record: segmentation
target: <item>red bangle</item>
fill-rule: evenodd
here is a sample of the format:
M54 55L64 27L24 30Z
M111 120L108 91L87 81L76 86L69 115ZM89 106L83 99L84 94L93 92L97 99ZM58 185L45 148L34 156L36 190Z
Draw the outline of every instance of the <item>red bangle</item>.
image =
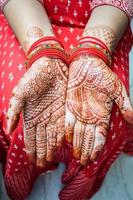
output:
M66 54L64 54L64 52L54 49L41 49L41 50L32 56L31 59L28 60L26 64L26 68L30 68L31 65L38 59L42 57L46 57L45 56L47 57L58 58L62 60L67 64L68 64L68 60Z
M96 45L98 45L103 48L108 52L109 52L110 56L111 54L111 53L109 49L104 42L103 43L100 39L90 36L85 36L87 37L83 37L79 40L79 44L87 43L88 42L92 43Z
M89 43L85 41L86 42L82 42L79 46L78 44L78 48L85 48L94 49L94 52L96 48L98 53L99 51L100 55L102 52L102 56L104 54L107 58L110 64L111 64L111 56L108 51L97 44L91 43L89 41Z
M108 59L103 52L97 49L93 48L81 48L77 49L75 52L74 51L70 57L69 63L70 63L79 56L84 55L82 54L87 54L99 57L101 59L108 65L109 64L109 60Z
M56 37L52 36L47 36L49 37L44 37L40 39L33 43L27 52L27 56L41 43L47 41L51 41L51 40L55 41L59 43L63 49L64 49L64 48L61 42L60 43L60 39L59 41Z

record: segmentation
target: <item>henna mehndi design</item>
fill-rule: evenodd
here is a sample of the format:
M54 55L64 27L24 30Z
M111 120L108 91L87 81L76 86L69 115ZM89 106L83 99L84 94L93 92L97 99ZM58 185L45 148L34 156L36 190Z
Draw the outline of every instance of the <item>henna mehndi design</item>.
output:
M68 83L66 105L67 103L66 126L66 138L70 143L73 140L73 153L76 158L80 160L81 164L86 165L89 159L91 160L95 160L103 148L105 143L109 126L109 123L113 102L115 100L121 111L126 121L133 124L133 113L131 105L124 86L115 73L108 67L106 65L101 59L88 55L82 55L71 63L70 67ZM70 120L72 118L71 115L75 117L72 123ZM70 131L70 126L73 131L73 139L72 137L72 131Z
M106 45L109 49L111 51L114 49L117 43L116 40L117 42L117 38L115 33L110 27L101 25L99 26L98 26L91 28L90 27L88 28L86 27L83 34L83 37L90 36L91 36L95 37L99 39L106 44Z
M26 53L27 51L32 44L39 39L45 36L46 36L46 35L40 27L36 26L32 26L30 27L29 27L25 34L25 41L23 41L22 46L23 49ZM52 36L54 36L53 30L51 29L50 31Z
M18 116L22 109L23 110L24 130L24 136L26 151L28 154L31 161L36 161L38 166L44 166L46 161L51 161L53 157L53 152L57 146L61 145L64 135L64 125L65 105L66 87L67 81L68 69L66 65L59 59L55 59L43 57L34 62L34 63L28 71L24 75L18 84L13 91L13 95L10 103L11 105L7 113L8 117L8 132L12 132L14 128L11 126L12 122L14 116Z

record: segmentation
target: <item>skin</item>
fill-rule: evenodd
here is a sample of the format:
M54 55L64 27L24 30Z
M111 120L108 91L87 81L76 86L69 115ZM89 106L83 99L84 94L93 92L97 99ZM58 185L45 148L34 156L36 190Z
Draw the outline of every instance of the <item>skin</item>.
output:
M133 124L133 110L128 96L124 86L118 78L111 70L101 59L87 55L82 55L72 62L69 68L68 86L67 90L66 107L66 118L65 122L66 132L66 137L67 141L73 144L73 154L76 159L80 160L81 165L87 165L91 161L98 159L98 156L102 150L106 141L109 127L109 124L112 107L114 102L116 102L124 118L128 123ZM127 27L128 23L128 19L125 13L118 9L110 6L99 6L93 10L89 20L86 26L81 38L88 36L94 37L102 41L108 48L112 53Z
M47 15L44 9L43 5L36 0L11 0L13 1L9 1L4 8L4 14L6 17L11 27L20 43L22 47L26 54L28 48L36 41L40 38L47 36L54 36L53 30ZM26 50L25 48L26 45ZM17 22L16 20L17 18Z
M65 96L67 81L67 66L59 60L52 59L48 61L44 56L43 61L38 59L22 78L14 90L8 113L7 132L11 134L18 124L20 111L23 111L24 115L24 122L25 142L27 153L32 161L37 160L37 166L44 166L46 161L52 160L52 156L56 146L57 146L58 136L57 132L64 136L64 128L65 100L66 98L66 117L65 121L66 133L66 139L73 144L73 153L75 158L79 159L82 165L86 165L90 159L95 160L102 149L105 143L108 130L112 105L114 101L117 103L126 121L132 124L133 122L133 114L131 105L124 86L114 73L108 68L103 61L96 57L86 56L85 55L80 57L71 63L69 73L67 91L67 97ZM30 0L12 0L4 7L4 13L26 54L30 46L41 37L50 36L54 36L50 23L42 5L39 2ZM125 31L128 24L128 17L120 10L110 6L101 6L94 9L83 33L83 36L93 36L98 38L106 44L112 52ZM54 108L56 111L55 91L57 85L60 85L61 92L58 91L59 98L64 97L61 101L61 110L57 118L56 118L52 112L42 124L41 117L47 115L47 106L51 110L52 103ZM111 36L105 40L105 32L102 27L107 27ZM37 103L38 104L42 105L37 107L37 118L34 111ZM56 66L58 73L55 72L55 67L52 66ZM77 69L80 69L79 74L77 73ZM15 23L17 18L19 23ZM25 18L26 13L26 20L21 20ZM74 81L74 85L70 83ZM49 98L49 93L52 96ZM26 113L31 113L30 116ZM102 34L99 35L100 30ZM62 81L60 83L60 77Z
M24 140L26 151L30 161L35 162L38 167L44 167L47 161L51 161L53 158L54 151L57 147L61 145L65 132L64 128L65 108L66 87L67 81L68 72L68 68L64 62L59 59L46 58L45 55L41 58L36 60L31 67L27 71L21 79L14 89L7 114L7 134L13 133L18 124L19 120L19 116L22 111L23 117ZM53 30L46 13L42 4L37 1L29 0L13 0L8 2L4 9L4 13L23 49L26 55L28 50L33 43L39 39L48 36L54 36ZM55 41L47 41L44 45L48 44L52 44L57 45L60 49L60 44Z
M33 64L24 75L21 79L18 84L13 91L13 95L10 101L10 105L7 114L7 133L13 132L18 125L20 112L23 111L23 119L24 139L26 151L29 158L31 162L36 162L38 167L44 167L47 161L52 161L53 159L54 150L61 145L64 138L65 132L64 128L65 118L65 105L66 87L67 81L68 69L65 63L59 59L54 59L43 57L34 62Z
M99 154L102 150L106 141L109 127L110 118L113 102L116 102L125 120L129 123L133 124L133 110L128 96L125 88L123 84L119 79L115 73L100 59L89 55L83 55L78 58L71 63L69 71L66 106L67 104L66 121L66 138L68 142L73 143L73 154L76 159L79 159L82 165L86 165L90 160L93 161L97 159Z

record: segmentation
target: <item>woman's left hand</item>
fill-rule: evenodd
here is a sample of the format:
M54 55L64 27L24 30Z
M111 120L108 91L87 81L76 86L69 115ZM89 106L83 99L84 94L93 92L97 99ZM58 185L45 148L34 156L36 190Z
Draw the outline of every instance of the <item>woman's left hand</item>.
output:
M67 90L66 111L66 119L65 123L66 129L66 138L68 142L73 142L73 155L78 159L82 165L86 165L90 159L92 161L96 160L99 154L102 150L105 144L108 132L109 126L110 117L113 104L114 100L119 108L124 118L128 123L133 124L133 109L131 105L130 101L125 88L123 84L119 79L115 73L99 58L87 55L82 55L71 63L69 70L68 86Z

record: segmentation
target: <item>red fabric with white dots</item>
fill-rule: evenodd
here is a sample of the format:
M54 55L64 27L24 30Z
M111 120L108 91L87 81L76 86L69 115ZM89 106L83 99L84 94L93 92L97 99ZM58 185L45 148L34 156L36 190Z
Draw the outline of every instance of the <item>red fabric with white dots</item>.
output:
M5 183L8 194L12 200L24 200L29 193L37 176L41 172L36 169L34 165L29 164L26 155L24 147L22 121L21 119L19 125L15 131L13 136L9 136L5 135L6 119L6 113L8 106L9 100L11 96L12 90L24 73L25 69L24 65L25 57L21 48L17 40L4 17L1 13L0 15L0 92L0 128L0 160L4 167L4 171ZM108 139L104 149L98 161L91 164L83 170L84 169L79 169L78 165L72 157L71 152L71 147L67 144L57 152L56 159L55 161L59 161L67 163L67 171L64 173L63 180L72 179L67 182L66 187L60 192L60 200L84 200L89 197L90 198L99 188L109 167L123 149L128 135L128 130L127 126L119 112L118 108L114 106L112 114L111 123ZM88 0L69 1L59 0L50 1L44 1L44 6L49 16L55 32L57 36L63 43L68 52L72 47L76 45L89 18L91 8ZM118 75L128 90L128 72L128 55L131 47L132 35L129 27L114 53L113 58L112 70ZM55 167L52 165L48 167Z

